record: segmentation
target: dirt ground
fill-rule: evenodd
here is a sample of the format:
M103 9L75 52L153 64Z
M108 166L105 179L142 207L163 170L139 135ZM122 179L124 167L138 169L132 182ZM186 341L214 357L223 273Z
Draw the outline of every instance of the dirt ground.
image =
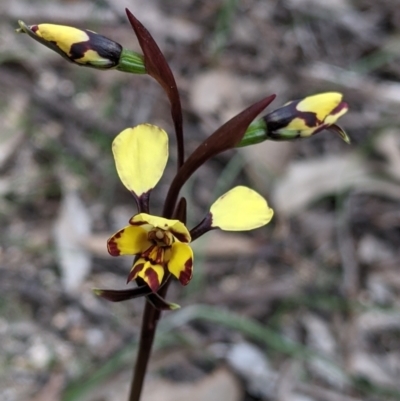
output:
M140 51L136 38L123 13L127 6L153 34L175 74L182 100L187 154L223 123L252 103L273 93L278 94L269 111L290 100L325 91L341 91L351 110L339 122L353 140L350 146L328 131L295 142L270 142L225 153L209 161L196 173L182 191L188 202L188 227L192 227L205 215L211 202L234 185L245 184L264 194L276 213L269 226L247 233L212 232L194 243L195 259L194 280L185 288L174 282L167 298L182 305L182 309L164 314L151 363L144 400L184 400L371 401L400 400L400 6L396 0L224 0L152 0L52 1L2 0L0 7L0 225L0 401L125 401L145 302L141 299L113 304L94 296L91 288L124 288L132 258L113 258L106 252L106 239L136 212L134 200L117 179L110 146L114 137L126 127L149 121L173 133L167 97L151 77L79 68L24 35L15 34L19 19L29 24L49 22L91 29L111 38L130 49ZM171 159L163 178L152 195L152 213L159 213L175 168L176 152L171 134Z

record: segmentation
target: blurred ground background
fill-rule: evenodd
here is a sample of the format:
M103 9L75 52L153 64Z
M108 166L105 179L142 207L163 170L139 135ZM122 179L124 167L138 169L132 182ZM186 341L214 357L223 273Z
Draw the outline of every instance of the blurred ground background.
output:
M260 98L276 92L277 98L269 110L290 100L330 89L342 92L351 110L340 122L352 139L350 147L328 131L310 139L287 143L267 143L224 154L203 166L183 190L190 206L189 227L197 224L215 198L236 184L248 184L266 196L277 213L270 225L250 233L211 233L195 243L195 277L186 289L173 284L168 298L183 305L180 311L165 314L151 363L146 400L208 400L349 401L400 400L400 192L400 2L393 0L236 0L216 1L176 0L44 1L3 0L0 5L0 245L0 401L98 401L125 400L141 321L143 299L114 304L95 298L92 287L124 288L131 261L111 258L106 252L105 241L110 234L124 225L135 210L133 200L117 179L110 149L111 141L121 129L147 121L173 132L166 96L151 78L79 68L25 36L14 33L19 18L30 24L50 22L92 29L134 50L140 50L123 13L127 5L155 37L174 71L182 97L187 152L192 150L226 120ZM171 161L151 200L153 213L159 212L175 167L172 139Z

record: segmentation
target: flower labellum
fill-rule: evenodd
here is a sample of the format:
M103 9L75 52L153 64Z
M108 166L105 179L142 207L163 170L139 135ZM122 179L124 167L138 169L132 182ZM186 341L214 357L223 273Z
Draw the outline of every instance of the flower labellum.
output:
M16 31L26 33L35 40L56 52L69 61L82 66L86 66L98 69L107 69L116 68L124 71L136 73L146 73L142 56L133 52L124 50L120 44L108 38L90 30L84 30L72 27L45 23L41 24L28 26L23 21L19 21L20 28ZM128 62L130 70L125 67Z

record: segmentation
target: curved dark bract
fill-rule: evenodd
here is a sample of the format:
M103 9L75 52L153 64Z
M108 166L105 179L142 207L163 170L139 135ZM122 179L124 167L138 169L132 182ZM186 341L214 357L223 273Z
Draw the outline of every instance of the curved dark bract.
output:
M136 35L144 55L144 62L147 73L157 81L162 86L168 97L171 105L171 114L174 124L177 141L178 155L178 168L183 165L184 161L183 121L180 97L176 82L173 74L165 58L157 44L149 32L133 14L126 8L127 16Z

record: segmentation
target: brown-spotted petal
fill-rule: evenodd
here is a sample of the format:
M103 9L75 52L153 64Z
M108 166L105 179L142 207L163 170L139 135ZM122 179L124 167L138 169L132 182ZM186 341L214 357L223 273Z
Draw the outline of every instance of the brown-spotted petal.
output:
M193 252L190 246L183 243L175 242L172 246L170 250L170 259L167 266L169 272L175 276L179 280L182 285L187 285L192 278L193 270Z
M139 258L134 264L130 273L128 277L127 282L129 282L137 278L141 278L150 288L153 292L157 292L161 284L165 273L163 265L154 264L147 260L143 258Z
M111 256L130 255L135 255L140 253L144 251L150 247L152 243L148 241L147 232L146 230L139 226L127 226L120 230L108 239L107 244L108 251Z

